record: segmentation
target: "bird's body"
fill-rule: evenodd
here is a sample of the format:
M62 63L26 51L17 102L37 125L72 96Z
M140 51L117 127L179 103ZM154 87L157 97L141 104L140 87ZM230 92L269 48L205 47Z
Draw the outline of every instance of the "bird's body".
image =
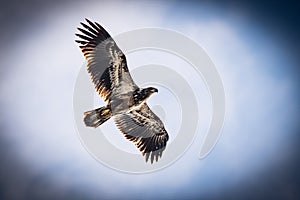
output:
M135 143L147 160L151 157L151 163L161 157L169 137L161 120L151 110L146 103L151 94L159 91L155 88L151 87L145 88L139 88L132 79L127 66L126 57L103 27L96 22L93 23L86 19L89 25L81 23L85 29L77 28L84 34L75 34L83 40L75 40L82 45L80 47L87 61L87 68L97 91L106 102L106 106L94 110L88 111L84 113L84 121L86 126L96 128L112 117L113 117L117 126L127 139Z

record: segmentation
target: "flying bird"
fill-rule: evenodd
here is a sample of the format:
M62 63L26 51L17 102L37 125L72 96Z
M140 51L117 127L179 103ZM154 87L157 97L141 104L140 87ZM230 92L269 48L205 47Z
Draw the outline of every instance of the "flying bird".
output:
M113 117L116 125L128 140L133 142L145 158L146 162L150 159L152 164L155 159L156 163L165 149L169 137L164 125L160 119L149 107L146 102L149 97L154 93L159 92L155 87L139 88L134 82L129 72L125 56L116 43L106 30L98 23L85 19L86 23L81 22L82 27L77 29L82 33L74 34L80 38L76 40L87 61L87 69L94 84L96 90L106 103L107 105L84 113L84 122L87 127L92 127L96 128L108 120Z

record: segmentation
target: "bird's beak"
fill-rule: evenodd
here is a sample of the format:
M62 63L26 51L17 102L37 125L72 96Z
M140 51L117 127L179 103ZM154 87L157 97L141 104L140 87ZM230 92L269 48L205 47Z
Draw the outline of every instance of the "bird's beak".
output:
M153 93L156 93L154 92L158 93L158 89L154 88L150 91Z

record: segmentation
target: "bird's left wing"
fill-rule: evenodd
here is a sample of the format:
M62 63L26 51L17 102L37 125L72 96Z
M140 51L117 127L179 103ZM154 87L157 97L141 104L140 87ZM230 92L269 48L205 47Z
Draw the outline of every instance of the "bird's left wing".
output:
M131 111L127 113L115 115L115 119L114 117L117 126L125 136L129 140L135 143L136 147L141 151L147 162L150 157L151 163L153 163L154 159L158 162L158 158L162 156L162 153L165 149L167 142L169 138L168 134L164 127L163 123L155 113L154 114L145 102L138 108Z
M114 94L114 89L118 86L124 87L124 91L128 92L133 91L138 88L132 79L128 69L126 61L126 57L109 34L101 25L96 22L91 22L90 20L86 19L87 24L81 23L83 27L77 29L82 33L76 34L80 39L75 41L82 45L79 45L87 61L87 69L90 74L96 90L105 101L112 99L112 94Z

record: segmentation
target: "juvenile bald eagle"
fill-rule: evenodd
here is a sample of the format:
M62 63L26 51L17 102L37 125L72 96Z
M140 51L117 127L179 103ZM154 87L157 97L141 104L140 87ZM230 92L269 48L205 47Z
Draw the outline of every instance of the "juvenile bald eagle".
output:
M154 93L159 91L155 88L151 87L145 88L139 88L134 82L129 72L126 61L126 57L106 30L96 22L92 22L86 18L86 23L80 23L83 27L77 29L82 33L76 34L81 40L75 40L79 45L87 61L87 69L95 86L96 90L99 94L106 102L106 106L95 109L84 113L84 122L86 126L96 128L112 117L114 117L115 124L128 140L132 141L142 153L147 163L150 157L151 163L161 157L165 148L169 137L162 122L156 114L152 112L145 101Z

